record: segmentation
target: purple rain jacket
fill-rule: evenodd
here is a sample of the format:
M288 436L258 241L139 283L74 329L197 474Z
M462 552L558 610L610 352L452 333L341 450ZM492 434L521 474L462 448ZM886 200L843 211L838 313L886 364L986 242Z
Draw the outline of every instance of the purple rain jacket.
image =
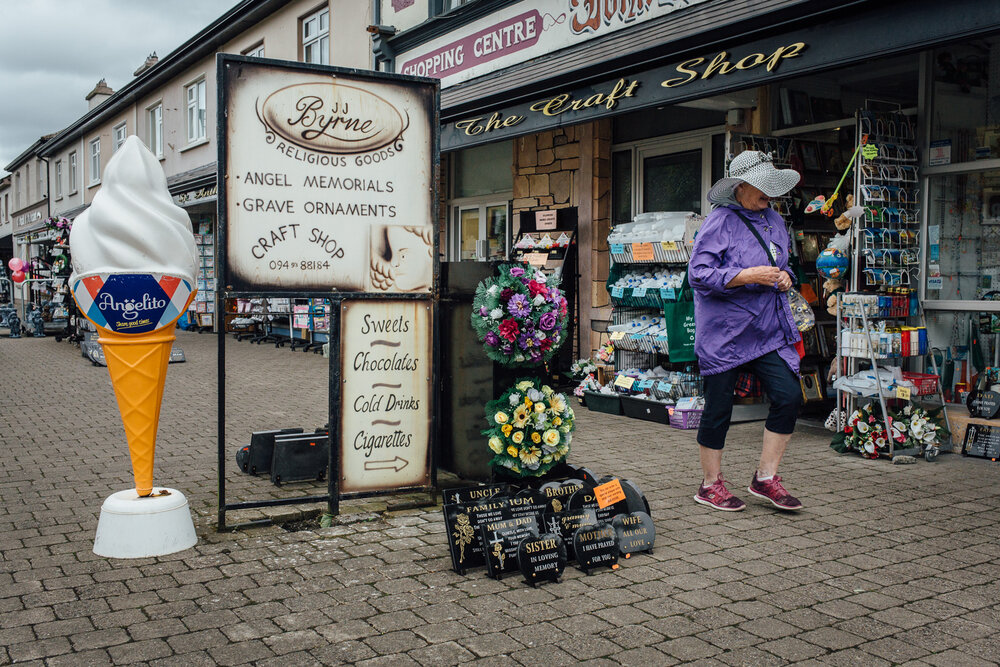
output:
M794 344L802 338L794 322L786 294L770 286L748 285L727 289L726 285L743 269L770 264L762 246L733 210L738 210L753 223L764 242L777 250L776 265L797 280L788 267L790 240L784 219L771 208L756 213L736 206L717 207L708 215L696 237L689 265L688 279L694 293L696 334L695 349L702 375L722 373L776 350L793 372L798 373L800 360Z

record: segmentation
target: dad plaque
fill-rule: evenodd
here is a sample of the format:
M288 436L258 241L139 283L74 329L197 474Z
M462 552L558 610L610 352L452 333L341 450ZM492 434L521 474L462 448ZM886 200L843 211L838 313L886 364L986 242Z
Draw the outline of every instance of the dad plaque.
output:
M518 570L518 547L524 539L538 535L538 522L533 515L516 518L511 518L498 521L483 523L480 528L480 535L485 548L485 559L488 575L495 579L502 579L504 573Z
M519 568L527 583L535 588L540 581L552 581L559 582L568 560L567 551L564 540L558 533L545 533L536 537L529 537L522 540L518 548L517 557Z
M450 553L454 571L464 575L467 569L485 565L485 554L479 528L483 523L512 518L506 499L470 504L450 504L443 507Z
M497 496L506 496L509 492L509 484L493 484L491 485L481 485L446 489L442 490L443 504L474 503Z
M989 390L984 391L974 391L969 394L967 400L967 406L972 417L991 419L995 418L1000 412L1000 393Z
M655 537L655 527L650 516L644 512L633 512L616 516L611 522L618 536L620 554L627 559L634 553L645 552L652 553Z
M584 509L594 509L598 521L608 521L614 516L618 514L625 513L629 511L625 500L609 505L603 508L599 507L596 495L593 487L584 487L576 492L571 496L566 504L566 511L571 512L577 512Z
M576 559L581 569L589 576L590 570L597 567L606 566L614 569L618 568L619 545L617 532L609 522L600 522L593 526L582 526L575 531L573 537L573 547Z
M563 511L565 504L570 496L578 490L584 487L584 482L578 479L569 479L562 482L549 482L540 486L539 491L545 495L548 501L550 510L557 513Z

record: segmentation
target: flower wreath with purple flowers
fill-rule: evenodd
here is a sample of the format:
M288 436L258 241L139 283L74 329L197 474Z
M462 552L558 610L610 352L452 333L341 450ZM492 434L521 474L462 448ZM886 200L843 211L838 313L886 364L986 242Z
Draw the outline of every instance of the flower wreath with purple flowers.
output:
M568 317L567 301L556 280L526 265L516 264L500 265L498 275L484 280L477 288L473 303L471 322L490 359L506 366L535 365L549 361L565 340Z

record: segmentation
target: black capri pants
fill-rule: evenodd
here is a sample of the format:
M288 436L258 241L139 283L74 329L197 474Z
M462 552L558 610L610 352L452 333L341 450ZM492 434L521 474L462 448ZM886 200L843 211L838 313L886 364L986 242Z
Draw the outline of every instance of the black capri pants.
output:
M769 413L765 425L766 429L774 433L789 434L793 432L799 410L803 400L799 379L775 350L739 367L724 372L703 377L705 404L698 430L697 440L699 444L710 449L721 450L724 446L732 415L735 387L738 376L741 372L753 372L761 382L770 401Z

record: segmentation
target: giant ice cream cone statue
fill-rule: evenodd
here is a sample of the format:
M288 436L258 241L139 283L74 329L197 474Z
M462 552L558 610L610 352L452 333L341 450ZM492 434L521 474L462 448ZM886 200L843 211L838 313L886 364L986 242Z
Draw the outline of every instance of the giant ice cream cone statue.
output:
M154 456L160 409L176 320L184 313L194 295L196 249L188 215L172 201L160 163L134 135L114 155L105 169L102 187L87 210L78 217L69 236L73 268L70 284L81 313L97 326L127 437L137 493L141 498L152 493Z

